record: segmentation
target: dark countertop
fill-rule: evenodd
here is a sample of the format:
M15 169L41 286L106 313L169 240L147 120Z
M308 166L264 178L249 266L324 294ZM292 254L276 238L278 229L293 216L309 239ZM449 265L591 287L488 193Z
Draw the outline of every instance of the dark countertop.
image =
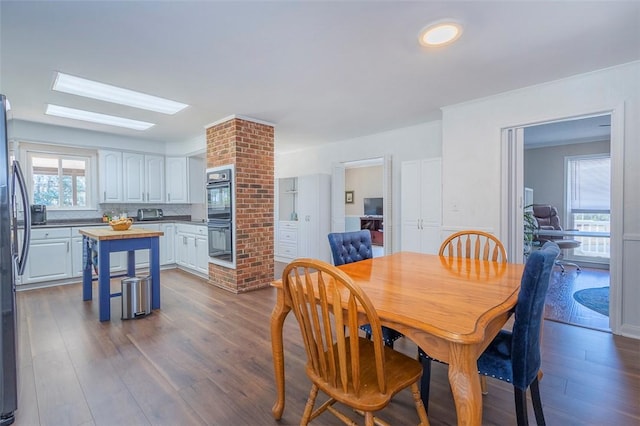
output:
M109 223L103 222L101 218L95 219L76 219L54 220L48 220L46 225L33 225L32 228L37 229L51 228L70 227L95 226L96 225L106 225ZM170 222L175 222L191 224L196 224L203 225L207 222L203 220L192 220L190 216L166 216L160 220L138 221L133 217L134 225L152 224L156 224Z

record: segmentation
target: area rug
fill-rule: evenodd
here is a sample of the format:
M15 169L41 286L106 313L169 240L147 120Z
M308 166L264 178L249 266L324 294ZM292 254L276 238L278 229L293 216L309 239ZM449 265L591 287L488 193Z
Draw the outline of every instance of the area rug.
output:
M609 287L583 289L578 291L573 294L574 299L580 304L594 311L606 316L609 316Z

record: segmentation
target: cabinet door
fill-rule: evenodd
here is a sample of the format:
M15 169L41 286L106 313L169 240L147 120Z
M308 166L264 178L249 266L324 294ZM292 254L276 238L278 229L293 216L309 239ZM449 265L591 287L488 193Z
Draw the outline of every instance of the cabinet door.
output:
M123 185L122 152L100 150L98 153L99 169L99 198L98 202L103 203L115 203L123 201Z
M401 191L400 195L401 207L401 247L403 251L408 251L421 252L420 219L421 197L420 160L403 162L401 166Z
M429 254L437 254L442 241L441 236L442 214L442 192L441 159L439 158L421 160L420 192L421 204L421 236L421 252Z
M165 199L167 203L188 203L188 174L187 157L166 157L165 177L166 195ZM200 183L200 187L204 190L204 179L198 183Z
M330 175L318 174L298 177L298 256L316 258L330 263L331 255L327 237L330 230Z
M195 238L196 264L196 270L201 273L209 275L208 274L209 255L208 250L208 238L205 236L197 235Z
M69 237L64 239L31 240L30 250L25 272L22 278L22 283L29 283L46 281L63 279L71 277L71 242Z
M434 254L438 253L440 242L441 214L441 158L407 161L401 164L401 246L403 251L411 251Z
M160 264L164 265L176 263L175 249L176 235L176 229L175 224L164 224L159 227L165 234L159 238L160 242Z
M196 235L186 235L186 267L192 269L196 269L197 256L196 251Z
M163 203L165 199L165 169L164 156L149 155L145 155L144 162L145 160L145 183L146 195L144 201L148 203Z
M176 241L176 263L181 266L186 267L187 265L187 258L188 254L187 247L187 235L183 233L178 233Z
M145 195L146 191L144 186L145 182L144 155L135 153L129 153L125 152L123 155L123 198L125 202L137 203L141 203L145 202Z

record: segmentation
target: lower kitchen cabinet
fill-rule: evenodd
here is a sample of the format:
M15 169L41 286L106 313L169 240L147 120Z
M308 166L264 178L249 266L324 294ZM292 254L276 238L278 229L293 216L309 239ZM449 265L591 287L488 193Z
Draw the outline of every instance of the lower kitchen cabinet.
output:
M53 227L32 229L30 249L25 272L18 282L19 285L52 281L71 281L83 276L83 237L78 233L79 229L97 226L101 227L109 225L92 225L76 227ZM208 238L206 225L197 225L174 223L136 223L137 227L163 231L164 235L159 238L160 254L160 262L162 266L176 264L186 270L202 276L208 276ZM110 270L113 275L127 271L127 252L115 252L110 254ZM136 269L149 268L149 250L136 250Z
M159 238L160 252L160 262L161 266L164 265L176 264L176 255L175 257L176 249L176 224L172 223L166 224L160 224L160 230L165 234Z
M31 235L31 240L28 257L24 274L21 278L20 284L27 284L46 281L66 279L70 278L72 274L71 249L71 238L70 228L49 228L45 229L33 229Z
M203 275L208 275L208 265L209 261L208 250L208 238L206 225L177 224L176 229L176 263L182 268L199 273Z

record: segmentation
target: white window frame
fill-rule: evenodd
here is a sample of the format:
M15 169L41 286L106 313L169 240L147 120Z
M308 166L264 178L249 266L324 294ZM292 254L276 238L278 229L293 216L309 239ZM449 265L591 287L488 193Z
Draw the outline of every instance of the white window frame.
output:
M30 200L32 204L34 201L34 186L32 156L38 156L77 160L84 160L86 165L85 174L86 206L47 206L47 210L56 211L96 210L97 178L97 151L62 146L26 143L21 143L19 146L21 157L24 164L25 176L29 190Z
M565 196L564 211L562 215L562 225L564 229L575 228L572 214L574 210L572 207L569 183L570 162L578 160L598 159L607 158L612 162L611 154L606 152L601 153L569 156L564 158L564 188ZM579 256L573 253L573 249L569 251L569 255L565 259L578 261L582 263L592 263L594 266L600 264L609 265L611 253L610 242L609 238L605 243L609 248L609 258L602 258L587 256ZM598 213L609 214L610 225L611 219L611 207L609 210L593 211L593 213ZM587 237L576 238L581 241L587 239ZM609 182L613 179L610 175ZM610 198L612 196L610 188Z

